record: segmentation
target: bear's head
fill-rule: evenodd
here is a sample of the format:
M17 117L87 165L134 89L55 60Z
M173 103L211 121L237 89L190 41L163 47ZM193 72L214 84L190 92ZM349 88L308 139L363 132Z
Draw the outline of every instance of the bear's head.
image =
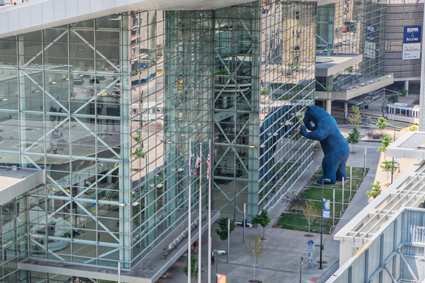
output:
M304 120L303 121L306 128L311 131L314 131L319 121L329 116L329 114L321 107L313 105L309 106L307 106L304 116Z

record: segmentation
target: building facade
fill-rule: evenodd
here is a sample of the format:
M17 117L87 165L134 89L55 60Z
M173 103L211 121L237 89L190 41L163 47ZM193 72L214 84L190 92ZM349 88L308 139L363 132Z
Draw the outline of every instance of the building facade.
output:
M317 40L318 54L316 67L317 89L317 99L326 102L327 109L331 112L332 101L343 101L346 106L345 116L347 116L349 100L363 95L372 93L393 83L393 75L385 72L384 65L384 17L385 5L379 1L359 0L340 0L333 4L321 5L318 9Z
M423 5L422 1L404 1L388 0L385 6L385 24L384 28L385 32L385 37L384 70L389 73L393 73L395 81L405 82L404 88L408 94L409 90L409 82L413 82L418 83L420 80L420 58L414 57L407 57L403 58L403 47L404 27L422 27L423 21ZM418 93L417 89L414 93Z
M190 10L129 8L125 11L47 27L11 36L0 36L0 96L1 166L29 168L45 172L45 184L25 194L26 247L15 256L16 267L4 278L4 282L66 282L73 279L77 269L82 276L94 280L118 280L117 268L121 282L154 282L178 258L187 238L187 216L189 191L194 212L202 202L204 213L207 206L205 191L209 183L207 158L209 154L212 174L212 208L215 213L242 221L244 206L250 219L263 209L271 209L292 189L295 182L312 161L313 144L298 135L304 108L313 103L315 84L315 54L316 4L312 2L276 1L253 1L233 6ZM195 221L188 229L197 229Z

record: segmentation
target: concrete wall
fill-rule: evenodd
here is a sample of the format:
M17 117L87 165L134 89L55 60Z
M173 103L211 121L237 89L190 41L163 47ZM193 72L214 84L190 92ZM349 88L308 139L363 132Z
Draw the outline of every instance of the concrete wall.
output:
M385 33L384 38L385 42L384 46L385 50L384 61L384 67L385 73L394 73L395 80L402 80L410 78L416 78L420 76L420 59L416 60L402 60L403 30L403 26L414 25L418 25L422 26L423 7L423 3L418 4L388 4L385 9L384 26L384 31Z

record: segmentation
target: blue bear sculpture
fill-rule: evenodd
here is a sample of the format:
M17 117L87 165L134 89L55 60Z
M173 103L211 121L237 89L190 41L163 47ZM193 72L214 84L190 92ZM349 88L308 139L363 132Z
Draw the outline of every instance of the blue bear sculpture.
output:
M346 165L349 155L349 146L347 140L344 138L339 129L335 119L321 107L315 106L308 106L304 116L304 126L301 127L300 134L309 139L320 141L321 146L324 156L322 163L323 175L319 183L333 184L337 181L341 181L343 177L346 178Z

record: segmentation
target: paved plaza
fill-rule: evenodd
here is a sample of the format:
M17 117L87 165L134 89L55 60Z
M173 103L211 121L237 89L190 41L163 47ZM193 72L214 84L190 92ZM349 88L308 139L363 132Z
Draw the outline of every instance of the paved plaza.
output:
M335 270L338 264L339 248L339 243L332 239L332 235L324 235L324 253L323 258L325 263L322 271L318 267L320 235L311 233L275 228L271 226L266 229L265 239L262 243L262 250L255 269L255 279L260 280L264 283L322 282L320 277L324 278ZM237 227L231 236L229 263L226 255L216 257L213 268L213 276L216 272L227 275L228 283L243 283L254 279L254 268L255 258L250 251L249 245L254 237L262 233L261 229L252 228L245 231L245 245L243 239L243 232L241 227ZM369 170L358 192L353 199L352 203L347 209L340 223L336 228L337 230L363 208L368 202L366 193L375 179L380 155L378 151L378 143L361 142L353 147L348 162L348 166L361 167L365 165ZM160 283L187 283L187 278L184 269L186 265L186 257L182 257L170 270L168 279L164 279ZM288 205L288 201L284 199L272 212L273 224ZM314 241L313 260L312 264L307 264L307 243L310 239ZM204 250L203 263L203 282L206 282L206 254L207 242L204 236L203 243ZM227 242L214 239L213 249L227 250ZM308 174L298 181L297 188L304 188L313 174ZM319 168L322 155L316 154L312 172ZM304 258L300 280L300 265L301 257ZM195 277L192 282L198 282Z

